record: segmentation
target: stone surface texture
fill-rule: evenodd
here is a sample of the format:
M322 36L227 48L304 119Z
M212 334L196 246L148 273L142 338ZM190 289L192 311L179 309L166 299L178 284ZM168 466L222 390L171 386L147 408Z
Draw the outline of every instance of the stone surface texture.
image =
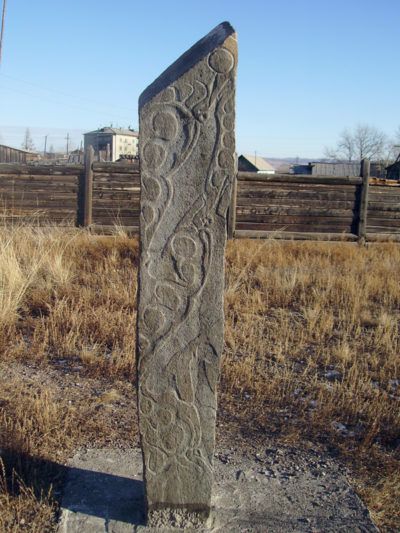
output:
M311 533L322 532L377 533L377 529L372 522L368 512L347 481L342 467L330 458L315 451L301 451L296 448L259 447L253 450L245 450L232 446L228 448L219 449L214 460L215 481L213 488L212 508L209 519L201 530L206 533L265 533ZM119 450L104 448L82 450L71 460L62 502L59 533L157 533L177 532L177 522L159 528L145 526L145 508L142 475L143 463L140 449ZM189 532L195 529L187 525L183 531Z
M138 387L139 421L144 462L146 496L149 522L160 527L172 520L180 524L200 525L209 513L213 478L212 465L215 438L216 390L219 373L219 361L223 346L223 324L224 252L226 237L226 220L236 166L234 124L235 114L235 83L237 59L236 35L229 23L223 23L191 48L144 91L139 100L141 180L141 217L140 221L141 255L139 278L138 339Z

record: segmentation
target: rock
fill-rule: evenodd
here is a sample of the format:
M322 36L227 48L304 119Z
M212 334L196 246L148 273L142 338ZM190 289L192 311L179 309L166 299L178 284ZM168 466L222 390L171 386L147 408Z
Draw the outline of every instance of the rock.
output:
M336 381L340 381L342 379L342 375L341 372L338 371L333 369L326 372L325 372L324 376L327 380L332 382Z
M339 422L335 421L334 420L331 424L333 428L337 431L341 433L348 433L348 431L347 427L343 424Z
M186 52L143 92L139 100L140 131L141 191L139 294L138 325L138 380L139 422L143 451L149 524L161 527L174 522L191 527L209 515L213 477L212 465L215 437L216 389L219 373L219 362L223 347L223 326L224 252L226 237L226 219L236 167L234 124L235 114L234 98L237 57L237 44L234 29L224 22Z
M244 471L242 470L238 470L236 473L236 480L239 481L244 481L246 479L246 475Z

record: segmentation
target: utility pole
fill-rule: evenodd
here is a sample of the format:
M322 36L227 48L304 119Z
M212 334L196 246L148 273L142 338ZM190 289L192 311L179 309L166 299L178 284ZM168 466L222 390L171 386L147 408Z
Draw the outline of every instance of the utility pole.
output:
M69 143L70 137L68 132L66 137L67 138L65 138L67 142L66 144L66 148L67 156L69 155Z
M44 157L46 157L47 147L47 141L48 135L45 135L44 150Z
M6 4L6 0L3 0L2 17L1 21L0 40L0 67L1 65L2 54L3 42L4 32L5 22Z

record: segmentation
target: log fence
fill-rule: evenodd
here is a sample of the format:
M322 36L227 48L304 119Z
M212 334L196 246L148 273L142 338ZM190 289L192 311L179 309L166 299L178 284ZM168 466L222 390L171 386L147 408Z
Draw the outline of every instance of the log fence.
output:
M268 175L240 172L236 176L231 203L228 214L228 238L267 238L313 240L373 241L400 240L400 184L389 187L382 184L371 184L369 173L369 161L363 160L361 167L361 176L343 177L331 177L282 174ZM8 224L17 222L60 225L88 227L95 232L109 232L117 225L132 233L138 233L140 204L140 172L138 163L102 163L93 161L93 151L86 152L84 165L50 165L0 164L0 224Z

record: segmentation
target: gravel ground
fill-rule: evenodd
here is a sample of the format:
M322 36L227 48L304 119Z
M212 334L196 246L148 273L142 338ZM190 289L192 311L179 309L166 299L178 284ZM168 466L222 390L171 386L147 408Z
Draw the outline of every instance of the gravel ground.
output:
M241 446L217 450L215 461L215 481L212 512L207 526L200 531L207 532L311 532L378 532L366 509L349 484L345 475L333 459L321 456L317 451L299 451L290 447L245 449ZM83 449L70 460L62 504L62 512L59 529L60 533L135 532L178 531L173 528L151 529L144 526L144 509L141 455L139 449L121 450L103 448L99 449Z

